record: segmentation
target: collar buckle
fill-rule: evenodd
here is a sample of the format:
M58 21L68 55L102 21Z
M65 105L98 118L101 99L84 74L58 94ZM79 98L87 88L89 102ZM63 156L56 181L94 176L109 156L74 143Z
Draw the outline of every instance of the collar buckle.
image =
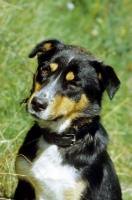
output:
M71 142L72 140L71 146L76 144L76 135L74 134L66 134L67 137L72 137Z

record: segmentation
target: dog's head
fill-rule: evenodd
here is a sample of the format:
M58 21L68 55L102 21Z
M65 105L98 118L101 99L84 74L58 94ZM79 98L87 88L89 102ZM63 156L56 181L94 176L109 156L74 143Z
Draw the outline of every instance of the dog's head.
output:
M29 56L31 58L37 55L38 59L38 67L33 80L33 85L30 96L27 103L27 109L30 114L35 117L36 120L41 121L48 121L53 122L60 120L68 121L68 125L72 121L78 118L91 118L99 115L101 103L101 98L104 90L106 90L110 99L112 99L115 93L120 86L120 82L115 73L112 67L106 65L98 59L81 47L63 44L61 41L55 39L51 39L42 42L36 45L36 46L32 51Z

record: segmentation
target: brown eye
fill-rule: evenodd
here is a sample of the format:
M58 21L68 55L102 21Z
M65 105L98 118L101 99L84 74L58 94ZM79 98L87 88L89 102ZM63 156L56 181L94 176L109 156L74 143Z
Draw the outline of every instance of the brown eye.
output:
M43 67L41 67L41 72L46 75L47 74L50 72L50 68L47 66Z
M71 89L75 89L77 87L77 83L74 81L72 81L68 83L68 87Z

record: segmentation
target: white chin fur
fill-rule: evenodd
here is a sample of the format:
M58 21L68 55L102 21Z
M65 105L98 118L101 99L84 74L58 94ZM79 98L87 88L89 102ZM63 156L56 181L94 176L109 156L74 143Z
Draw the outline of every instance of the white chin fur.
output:
M66 120L62 118L63 119L59 119L56 121L50 121L38 120L38 123L41 128L46 128L50 129L51 132L55 132L59 134L60 134L70 126L71 122L69 119L66 119Z
M41 128L46 128L50 129L51 132L55 132L59 134L60 134L70 126L71 122L71 120L70 119L66 119L62 118L55 121L53 121L51 111L50 113L48 109L47 109L44 111L36 112L29 107L28 110L28 111L37 122Z

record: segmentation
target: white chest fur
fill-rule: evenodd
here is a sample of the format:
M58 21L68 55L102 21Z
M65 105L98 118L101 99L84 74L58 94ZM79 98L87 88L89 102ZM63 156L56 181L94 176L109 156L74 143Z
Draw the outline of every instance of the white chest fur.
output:
M43 139L44 138L40 138L38 142L38 147L39 151L36 153L38 154L35 160L31 163L25 158L21 156L17 158L16 165L17 173L26 176L22 178L25 178L33 184L35 188L36 196L36 200L65 200L65 193L69 190L74 190L76 185L76 182L79 177L79 175L76 169L69 165L62 165L62 158L56 145L50 145L46 143Z

